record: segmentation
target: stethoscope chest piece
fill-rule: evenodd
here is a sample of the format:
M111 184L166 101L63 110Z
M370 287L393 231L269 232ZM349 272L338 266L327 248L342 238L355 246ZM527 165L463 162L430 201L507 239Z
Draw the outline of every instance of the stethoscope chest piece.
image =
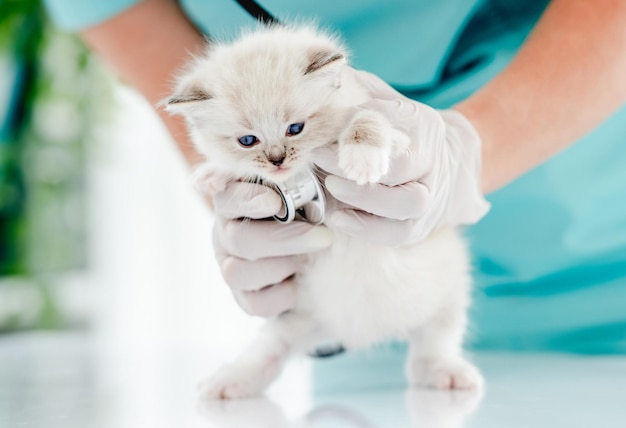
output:
M278 221L284 223L289 223L294 220L306 221L313 224L319 224L323 222L325 211L325 200L323 191L319 182L315 175L312 171L305 171L280 184L276 183L264 183L275 189L283 201L283 210L273 217Z

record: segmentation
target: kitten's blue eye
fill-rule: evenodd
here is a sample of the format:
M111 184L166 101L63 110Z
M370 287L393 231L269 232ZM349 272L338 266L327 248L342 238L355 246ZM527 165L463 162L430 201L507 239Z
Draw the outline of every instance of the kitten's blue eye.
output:
M238 140L241 145L245 147L249 147L255 145L258 141L257 137L253 135L247 135L240 137Z
M301 133L304 127L304 123L293 123L295 124L290 124L287 129L286 134L288 136L292 136Z

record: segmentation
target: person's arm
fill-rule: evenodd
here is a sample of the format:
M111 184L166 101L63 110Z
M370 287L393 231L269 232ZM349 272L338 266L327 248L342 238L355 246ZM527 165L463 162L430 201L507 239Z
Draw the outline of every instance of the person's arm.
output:
M192 53L200 51L205 43L204 37L188 19L176 0L144 0L110 19L81 31L80 35L95 53L114 68L122 80L140 91L153 106L168 96L172 88L173 77L190 58ZM184 122L181 118L172 116L162 111L157 111L175 139L181 151L190 165L197 163L200 159L188 138Z
M436 111L423 104L405 98L375 76L357 75L375 99L366 106L379 112L399 129L407 130L412 142L408 151L394 160L389 173L379 184L363 187L342 178L342 171L337 168L334 154L323 153L317 164L330 173L326 180L326 190L347 206L328 217L336 230L375 243L389 245L406 245L419 241L440 227L476 223L489 209L482 195L500 188L578 140L626 103L626 2L619 0L553 0L510 65L474 95L447 111Z
M626 3L622 0L553 0L518 54L508 67L492 81L474 95L454 107L469 119L480 135L483 143L482 191L489 192L501 187L571 144L590 131L626 103Z

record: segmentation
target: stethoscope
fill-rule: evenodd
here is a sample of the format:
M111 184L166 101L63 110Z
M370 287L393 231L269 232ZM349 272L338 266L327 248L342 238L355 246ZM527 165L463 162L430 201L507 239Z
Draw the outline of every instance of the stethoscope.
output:
M262 23L266 25L277 24L281 23L271 14L261 6L253 0L236 0L237 3L243 8L253 17Z

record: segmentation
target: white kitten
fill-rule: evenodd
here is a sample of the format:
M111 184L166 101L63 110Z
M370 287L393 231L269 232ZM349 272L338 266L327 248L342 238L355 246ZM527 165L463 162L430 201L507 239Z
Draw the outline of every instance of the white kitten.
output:
M407 147L409 137L392 128L382 115L356 107L371 98L366 90L358 85L347 63L345 50L337 40L310 27L273 27L246 34L232 44L212 43L181 77L174 94L168 101L168 110L185 116L197 149L206 156L213 190L220 190L228 180L258 177L278 184L300 171L313 168L312 151L324 145L336 144L339 165L349 178L361 184L379 181L387 172L392 158ZM238 359L223 368L203 384L202 393L207 399L237 398L259 394L278 376L289 354L309 350L322 343L339 342L348 349L366 346L389 338L403 338L410 342L410 351L406 367L410 383L443 389L479 387L483 382L479 372L462 357L462 340L465 330L470 285L468 256L464 243L455 230L445 229L436 232L426 240L408 247L395 248L372 245L335 231L334 244L327 250L305 256L304 268L294 279L298 285L298 301L294 309L266 322L257 339Z

